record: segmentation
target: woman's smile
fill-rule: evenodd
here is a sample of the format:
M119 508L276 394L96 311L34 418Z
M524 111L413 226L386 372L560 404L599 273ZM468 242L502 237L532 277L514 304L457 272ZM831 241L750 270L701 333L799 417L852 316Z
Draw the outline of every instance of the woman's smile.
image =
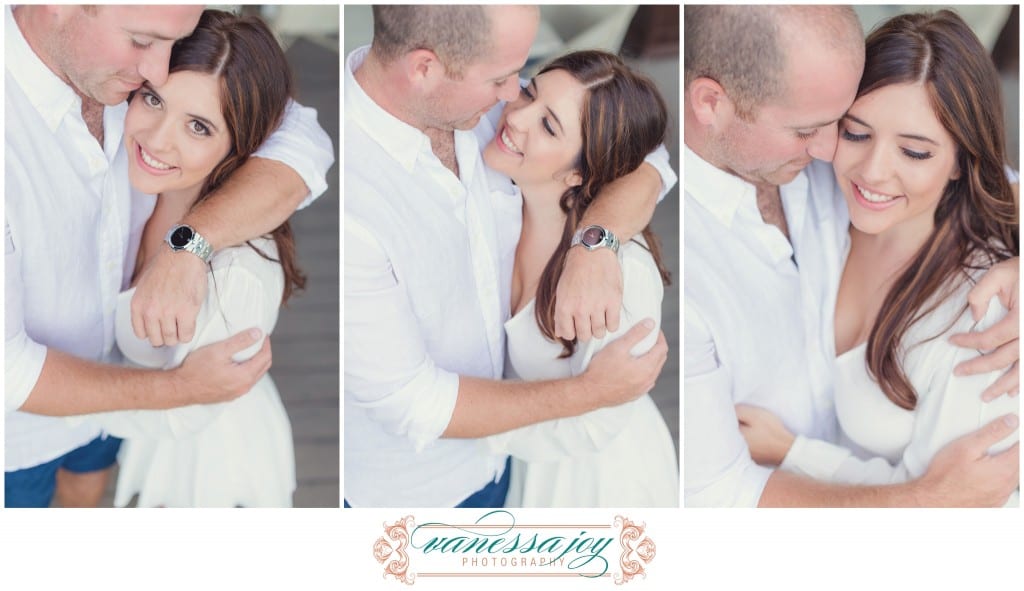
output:
M165 174L177 168L158 159L146 150L140 143L136 142L138 160L141 168L146 171L152 174Z

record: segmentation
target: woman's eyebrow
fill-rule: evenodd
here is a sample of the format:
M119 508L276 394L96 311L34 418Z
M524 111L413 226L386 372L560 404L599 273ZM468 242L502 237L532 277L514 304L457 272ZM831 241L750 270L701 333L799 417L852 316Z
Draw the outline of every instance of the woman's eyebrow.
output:
M557 123L561 131L564 133L564 128L559 118L549 106L545 105L547 111ZM536 82L536 78L531 80L531 84L534 88L535 94L539 97L539 89Z

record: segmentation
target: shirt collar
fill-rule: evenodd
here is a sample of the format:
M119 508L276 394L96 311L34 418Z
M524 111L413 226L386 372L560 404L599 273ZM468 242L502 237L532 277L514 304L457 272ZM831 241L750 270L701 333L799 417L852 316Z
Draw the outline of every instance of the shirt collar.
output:
M687 193L726 227L730 227L736 213L744 203L752 203L756 205L756 189L753 185L740 178L714 166L700 157L687 146L684 146L684 188Z
M5 67L8 73L17 83L21 90L41 116L51 132L55 132L66 114L74 109L80 112L81 100L72 88L47 67L29 45L13 17L13 6L7 5L5 12Z
M417 159L423 150L430 151L429 138L419 130L395 117L382 108L369 97L354 78L354 71L361 66L369 51L369 46L363 46L351 52L346 60L345 77L345 101L346 123L353 122L362 128L367 135L380 145L389 154L408 171L412 172Z

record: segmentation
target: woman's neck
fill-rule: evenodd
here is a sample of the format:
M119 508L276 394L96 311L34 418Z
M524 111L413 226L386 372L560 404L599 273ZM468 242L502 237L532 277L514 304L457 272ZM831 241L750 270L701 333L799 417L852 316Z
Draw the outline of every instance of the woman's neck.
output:
M561 208L559 204L564 188L553 184L543 187L521 187L523 199L523 219L521 236L517 247L513 273L512 309L515 313L535 297L541 274L560 243L567 215Z
M933 225L931 218L914 218L878 234L866 233L850 226L851 248L844 267L836 302L834 324L836 354L841 354L860 345L867 340L889 292L927 240Z

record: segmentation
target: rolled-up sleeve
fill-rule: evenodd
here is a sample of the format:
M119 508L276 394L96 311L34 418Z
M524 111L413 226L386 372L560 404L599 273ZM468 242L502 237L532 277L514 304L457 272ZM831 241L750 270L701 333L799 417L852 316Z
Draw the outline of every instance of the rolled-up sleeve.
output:
M663 143L657 149L650 153L645 158L645 162L654 167L661 177L662 181L662 186L658 198L659 203L675 185L678 181L678 177L672 168L669 161L669 152Z
M755 463L751 457L746 443L739 430L732 394L733 381L730 370L719 363L714 342L709 330L697 309L684 300L684 439L683 443L684 467L684 507L755 507L772 471Z
M317 122L317 111L293 101L289 101L282 123L257 151L254 156L281 162L296 172L307 186L309 193L299 207L301 209L325 192L327 188L327 174L334 162L333 145L330 138Z
M16 411L25 403L40 376L46 355L46 347L32 340L25 332L22 302L23 292L20 263L16 236L12 235L12 229L5 222L5 397L5 413Z
M347 215L345 221L345 392L347 403L363 409L389 433L408 438L418 450L440 437L447 427L455 408L459 384L458 375L437 367L428 354L405 286L399 283L393 273L386 253L370 232L353 217Z

